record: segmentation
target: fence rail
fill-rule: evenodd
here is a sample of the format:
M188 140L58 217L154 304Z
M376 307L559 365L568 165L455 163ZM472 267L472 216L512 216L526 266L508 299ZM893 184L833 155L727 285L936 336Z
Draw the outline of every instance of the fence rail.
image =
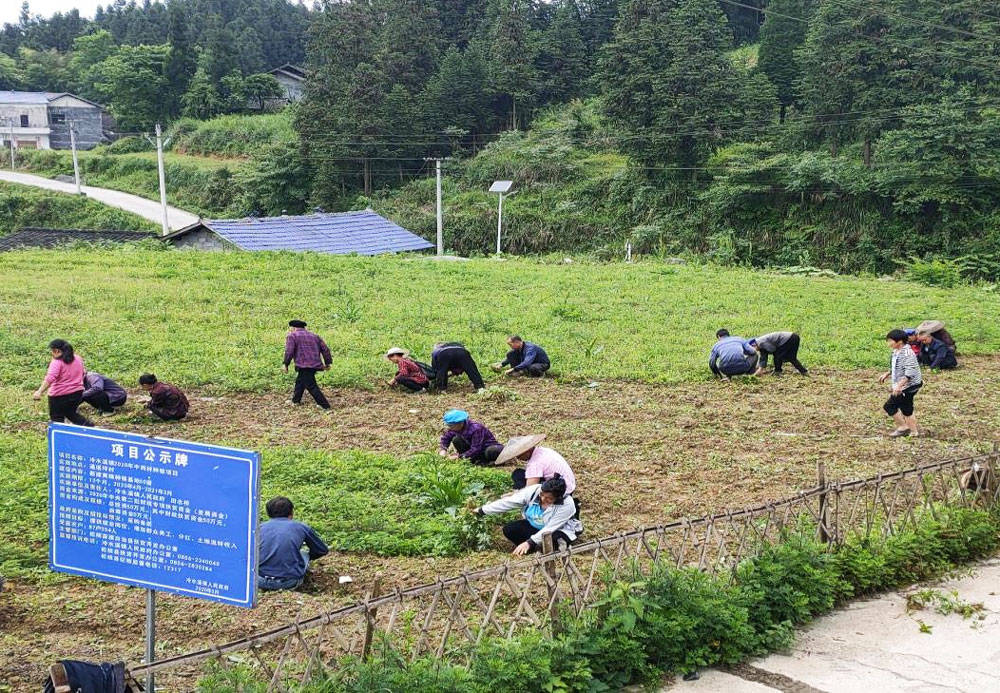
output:
M227 666L227 655L247 651L271 680L270 690L282 691L289 682L306 682L347 654L369 657L380 641L409 659L425 655L462 658L485 636L509 637L525 628L549 630L563 609L577 615L595 601L605 580L636 570L647 572L658 566L693 567L709 573L729 570L758 553L763 546L778 541L786 530L807 531L833 546L855 539L881 539L913 526L924 515L938 516L943 506L989 508L1000 502L1000 453L995 445L992 453L932 463L859 480L827 483L821 469L818 486L784 499L741 510L673 521L578 544L558 553L543 553L526 559L477 570L427 584L380 594L378 582L364 601L226 643L132 668L133 675L182 671L212 658Z

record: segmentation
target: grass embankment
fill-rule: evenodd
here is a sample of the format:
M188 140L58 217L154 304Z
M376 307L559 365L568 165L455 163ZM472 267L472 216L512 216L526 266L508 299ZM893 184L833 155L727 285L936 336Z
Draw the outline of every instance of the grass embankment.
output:
M165 172L168 188L168 200L171 205L211 218L240 213L230 209L236 204L237 190L233 180L244 162L167 152L165 156ZM148 199L159 200L159 189L156 152L142 152L113 154L102 148L79 154L81 177L85 185L108 188L134 194ZM18 156L18 169L33 174L53 178L59 175L73 175L72 153L66 151L47 150L43 151L24 152Z
M292 109L287 109L279 113L248 115L226 115L205 121L188 118L181 119L172 125L168 133L172 139L171 148L176 153L221 157L250 157L259 152L262 147L277 144L289 144L296 141L297 136L292 126Z
M54 337L70 338L91 366L130 382L147 369L184 386L202 386L218 392L284 390L287 382L277 374L288 319L302 317L330 344L335 360L325 383L368 386L391 373L381 355L388 346L401 345L425 360L436 340L464 341L483 367L504 355L504 335L516 331L546 347L554 361L553 372L563 380L615 379L665 383L707 379L707 355L719 326L746 337L777 329L795 330L803 336L803 358L812 368L882 367L888 357L882 337L888 329L932 317L945 319L966 355L1000 350L1000 306L992 293L971 286L946 291L910 283L851 278L802 278L707 266L673 266L650 262L632 265L584 263L565 264L521 259L440 263L418 258L350 258L303 254L157 252L119 249L64 252L17 252L0 255L0 339L0 381L19 388L33 387L46 361L44 345ZM53 277L66 279L64 291L52 292Z
M27 227L58 228L62 229L125 230L152 231L156 228L153 224L138 216L83 197L44 190L0 181L0 236Z

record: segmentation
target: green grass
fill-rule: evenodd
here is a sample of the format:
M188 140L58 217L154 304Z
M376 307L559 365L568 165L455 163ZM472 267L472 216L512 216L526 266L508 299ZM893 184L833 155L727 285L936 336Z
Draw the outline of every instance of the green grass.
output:
M328 341L335 359L326 383L367 386L390 375L392 367L380 356L388 346L401 345L425 360L436 340L463 340L483 367L504 355L504 335L515 331L543 345L553 357L553 373L564 380L619 379L666 383L707 379L707 356L719 326L748 337L777 329L797 330L803 337L802 359L811 369L882 367L889 357L882 338L888 329L934 318L945 320L966 355L1000 350L1000 305L995 294L976 287L934 288L908 282L853 278L807 278L712 266L673 266L650 261L631 265L513 259L441 263L421 258L360 258L288 253L207 253L120 248L65 251L22 251L0 254L0 381L24 393L36 386L48 361L45 345L55 336L71 340L91 366L131 384L146 369L184 386L201 386L217 391L284 391L288 380L278 374L288 319L303 318Z
M434 455L421 455L408 459L358 452L331 453L282 448L262 449L261 500L280 494L292 498L296 506L296 517L312 525L333 549L389 555L455 556L476 548L481 536L478 523L447 509L451 504L428 499L442 483L452 483L471 495L482 489L491 499L510 489L508 472L472 466L463 461L443 460ZM33 432L0 433L0 561L0 575L43 579L47 573L48 530L47 517L47 467L45 437Z
M37 227L71 229L102 229L151 231L156 228L153 224L138 216L83 197L39 189L11 183L0 182L0 236L27 227Z
M269 144L295 142L296 134L292 126L292 112L290 108L280 113L248 115L227 115L204 121L187 118L181 119L172 125L168 134L173 140L171 146L175 151L190 154L230 157L250 157L262 147Z

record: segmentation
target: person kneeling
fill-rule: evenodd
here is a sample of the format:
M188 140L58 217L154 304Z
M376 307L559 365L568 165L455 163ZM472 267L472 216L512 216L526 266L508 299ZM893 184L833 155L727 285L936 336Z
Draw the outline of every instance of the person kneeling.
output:
M149 393L150 401L146 404L146 408L157 417L165 421L175 421L183 419L189 411L189 404L185 395L175 386L158 381L154 374L144 374L139 377L139 382L142 389Z
M513 555L519 556L538 551L542 546L544 535L551 535L555 550L560 551L570 546L583 531L583 525L577 517L576 505L572 496L566 495L566 483L562 478L556 477L538 485L532 485L478 508L474 512L480 516L500 514L512 510L521 509L523 519L506 523L503 528L504 535L514 546Z
M288 498L278 496L266 503L266 511L270 519L258 527L259 564L257 582L259 589L272 591L295 589L302 584L310 563L330 553L328 547L310 526L293 519L294 506Z

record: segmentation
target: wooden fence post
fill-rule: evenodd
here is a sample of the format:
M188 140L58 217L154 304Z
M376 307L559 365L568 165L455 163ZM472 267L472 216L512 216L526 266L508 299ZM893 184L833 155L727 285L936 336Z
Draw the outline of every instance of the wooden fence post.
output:
M551 581L547 586L547 593L550 604L549 612L553 633L559 632L559 617L556 596L558 592L556 582L557 575L554 561L550 560L544 564L544 569L546 574ZM542 550L543 555L548 555L554 553L556 549L551 532L543 535Z
M366 608L365 614L366 622L366 627L362 651L362 657L365 661L369 660L375 629L375 620L377 616L377 608ZM381 587L382 573L376 573L366 599L366 606L369 601L380 596L381 596Z
M828 499L825 469L825 464L822 460L817 463L817 474L818 486L821 490L819 497L819 516L818 537L821 542L825 543L829 543L831 538L827 525L828 521Z

